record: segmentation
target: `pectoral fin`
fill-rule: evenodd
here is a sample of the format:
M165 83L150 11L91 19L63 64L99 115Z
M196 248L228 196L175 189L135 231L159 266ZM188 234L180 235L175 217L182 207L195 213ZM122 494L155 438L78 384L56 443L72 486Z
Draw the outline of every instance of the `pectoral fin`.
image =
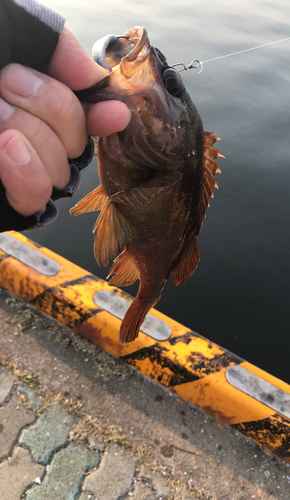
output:
M161 181L161 174L159 179L157 179L157 176L153 178L157 185L146 187L134 188L130 190L126 191L121 191L117 193L111 197L112 201L132 206L137 205L149 200L155 196L160 194L164 190L172 188L172 186L180 180L181 176L179 172L175 171L173 172L169 171L163 174L162 184Z
M132 206L143 203L143 202L148 200L157 195L162 189L161 187L157 188L156 186L151 188L135 188L128 191L119 192L112 196L112 201L120 203L127 205L131 205Z
M119 212L114 203L107 198L107 200L100 214L93 231L95 238L94 250L96 259L99 265L103 267L107 266L122 250L127 240L127 226L125 220Z
M87 195L81 200L72 208L70 210L71 215L77 215L94 211L98 211L102 209L106 201L107 197L103 190L101 185Z

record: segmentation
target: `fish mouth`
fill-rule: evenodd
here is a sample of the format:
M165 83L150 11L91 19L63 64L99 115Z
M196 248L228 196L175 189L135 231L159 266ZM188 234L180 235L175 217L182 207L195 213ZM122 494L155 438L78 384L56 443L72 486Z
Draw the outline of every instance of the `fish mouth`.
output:
M147 32L144 27L134 27L128 31L123 35L108 35L97 41L93 47L93 58L98 64L106 69L111 73L116 66L120 65L120 69L126 77L130 78L141 64L146 60L150 52L150 44Z
M92 55L95 62L107 70L109 74L99 82L92 87L74 92L79 99L83 99L89 102L98 102L105 99L99 92L109 87L110 79L117 69L125 78L130 79L140 68L150 55L153 55L155 49L150 44L146 28L137 26L129 30L123 35L108 35L95 42ZM158 57L154 57L156 66L163 65ZM106 99L112 99L117 98L112 95L106 95Z
M118 133L123 149L129 157L138 161L142 156L142 165L160 167L160 161L167 164L175 164L183 159L185 153L184 144L188 142L189 129L183 124L189 123L188 111L181 98L185 90L180 77L176 70L168 65L166 58L158 49L150 45L147 30L143 27L133 27L122 36L109 35L97 41L93 48L93 59L108 71L108 75L91 88L75 92L77 97L91 103L96 103L111 100L116 100L126 103L131 112L131 120L125 130ZM131 148L133 136L134 147ZM185 149L192 149L191 145Z

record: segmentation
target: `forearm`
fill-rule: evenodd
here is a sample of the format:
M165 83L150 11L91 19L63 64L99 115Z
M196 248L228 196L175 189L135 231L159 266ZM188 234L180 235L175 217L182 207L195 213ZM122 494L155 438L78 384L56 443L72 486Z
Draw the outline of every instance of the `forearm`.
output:
M57 45L65 20L61 15L42 5L37 3L33 0L0 0L0 70L9 63L18 63L40 71L44 69L49 63ZM12 229L22 230L32 226L42 225L41 216L37 214L30 217L24 217L11 208L7 200L2 182L0 180L0 231ZM51 220L56 214L56 207L51 203Z

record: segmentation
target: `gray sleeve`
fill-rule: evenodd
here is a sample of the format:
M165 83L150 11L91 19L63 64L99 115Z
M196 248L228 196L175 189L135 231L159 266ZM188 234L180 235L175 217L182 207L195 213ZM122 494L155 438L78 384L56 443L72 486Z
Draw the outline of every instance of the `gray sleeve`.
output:
M37 18L55 31L59 33L62 31L65 22L65 18L62 15L46 6L37 2L33 0L11 0L20 7L22 7L27 12Z

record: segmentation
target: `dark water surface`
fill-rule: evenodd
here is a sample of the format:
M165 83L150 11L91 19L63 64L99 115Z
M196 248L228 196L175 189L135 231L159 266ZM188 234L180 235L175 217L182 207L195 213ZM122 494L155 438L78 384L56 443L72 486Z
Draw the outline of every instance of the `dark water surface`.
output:
M193 70L181 73L187 88L202 117L205 129L216 132L222 139L218 146L227 159L218 161L223 173L217 178L220 190L216 190L199 238L201 261L195 273L187 283L175 289L168 282L157 308L166 314L240 356L290 383L290 309L289 305L290 243L290 41L237 56L208 63L201 74ZM288 0L263 1L259 0L232 2L226 0L206 2L189 0L136 2L130 1L95 1L47 0L47 4L62 12L67 17L67 24L89 53L95 40L109 33L122 34L134 25L144 25L148 31L151 43L163 52L171 64L183 60L187 65L194 58L205 60L290 36L290 4ZM72 200L63 200L58 203L61 209L59 220L49 229L29 233L29 237L105 279L107 271L99 268L94 259L92 230L97 214L84 215L74 218L68 214L68 209L98 184L96 160L83 174L81 188ZM137 287L126 290L134 295Z

